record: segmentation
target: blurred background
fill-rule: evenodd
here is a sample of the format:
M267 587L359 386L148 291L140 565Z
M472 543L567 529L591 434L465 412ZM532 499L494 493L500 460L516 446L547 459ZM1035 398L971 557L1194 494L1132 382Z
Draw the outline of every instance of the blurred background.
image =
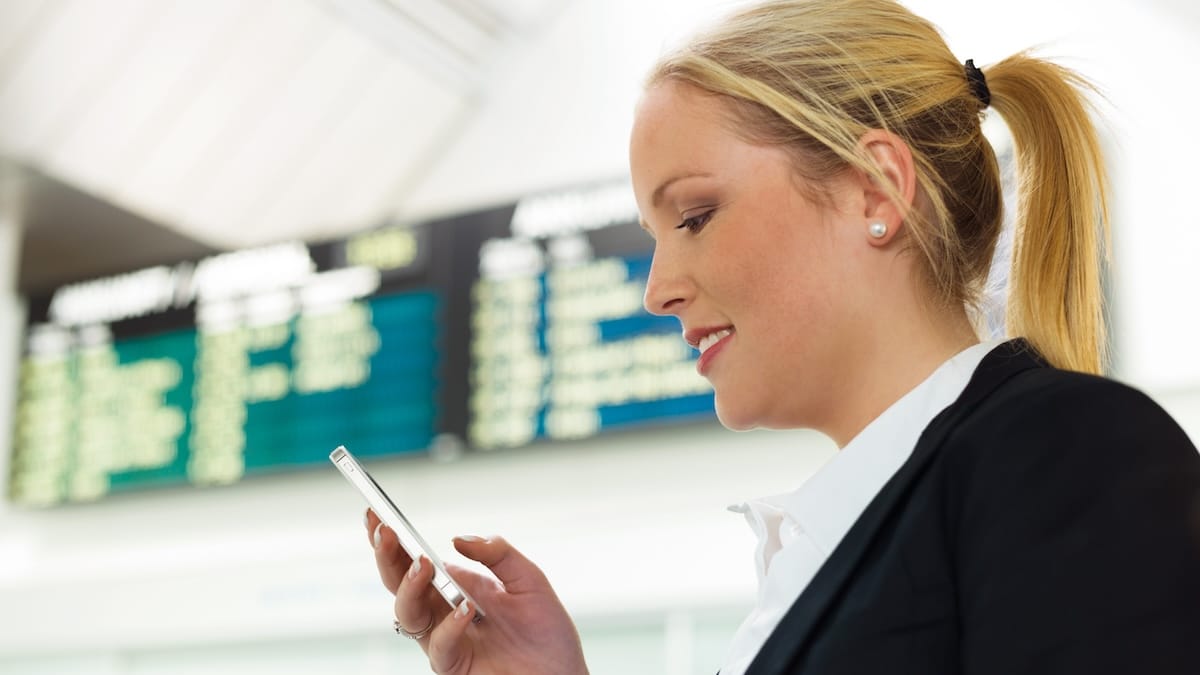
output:
M502 533L540 563L577 619L594 674L711 674L754 595L751 534L728 504L794 489L834 452L828 440L806 432L727 432L711 416L711 392L695 374L674 322L650 317L639 308L651 243L638 231L626 175L627 134L643 76L657 57L698 27L741 4L698 0L3 0L0 9L0 470L0 673L426 673L418 648L392 634L390 598L378 582L361 518L364 504L324 458L336 444L350 446L447 559L452 535ZM1105 96L1097 100L1113 170L1116 212L1110 285L1116 377L1146 390L1200 439L1200 318L1195 261L1200 239L1194 202L1200 142L1190 126L1200 93L1190 82L1200 59L1200 8L1190 0L1010 0L1001 4L914 0L907 5L942 27L955 54L984 65L1031 46L1091 76ZM988 121L1002 152L1003 127Z

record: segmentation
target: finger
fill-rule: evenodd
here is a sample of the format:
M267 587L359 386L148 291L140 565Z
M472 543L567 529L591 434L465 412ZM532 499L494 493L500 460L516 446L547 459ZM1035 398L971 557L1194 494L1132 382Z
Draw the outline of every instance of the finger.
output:
M374 548L374 533L376 528L381 521L372 509L368 508L365 513L364 518L364 523L366 530L366 534L369 544Z
M475 570L459 566L452 563L444 563L445 570L462 590L477 601L486 613L489 599L498 597L503 594L504 588L496 579L489 575L483 574Z
M395 608L395 615L401 626L410 633L420 633L432 626L450 611L450 607L431 584L434 574L433 566L428 557L423 556L417 561L413 562L401 581L396 593Z
M455 673L465 671L466 661L468 656L466 632L475 614L475 608L468 600L462 600L454 611L442 619L429 637L428 652L430 663L436 673Z
M412 565L412 559L399 543L397 538L390 528L378 521L371 536L375 551L376 564L385 587L392 593L396 593L402 579Z
M542 591L548 588L549 584L542 571L502 537L485 538L471 535L455 537L453 542L456 549L465 556L483 564L491 570L509 593L518 593Z

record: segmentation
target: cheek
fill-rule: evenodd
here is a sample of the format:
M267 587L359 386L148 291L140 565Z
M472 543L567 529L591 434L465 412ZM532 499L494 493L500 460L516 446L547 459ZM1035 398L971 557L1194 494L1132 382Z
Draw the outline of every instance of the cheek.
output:
M742 313L734 322L740 319L756 344L756 349L771 364L770 368L790 378L793 365L804 366L806 359L827 349L822 344L834 338L839 320L838 288L845 284L830 253L806 242L785 238L785 244L762 247L743 268L742 273L745 280Z
M827 260L822 253L813 251L811 244L793 235L770 238L758 243L740 266L740 273L755 305L768 305L773 308L772 314L793 316L798 311L815 303L823 303L828 296L830 283L826 276Z

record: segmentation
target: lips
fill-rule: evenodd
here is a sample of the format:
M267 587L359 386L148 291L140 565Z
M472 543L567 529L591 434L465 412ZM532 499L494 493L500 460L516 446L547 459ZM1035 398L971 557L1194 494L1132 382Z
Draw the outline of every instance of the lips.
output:
M728 325L717 327L708 327L686 331L684 337L689 344L700 352L696 365L697 370L700 375L704 376L718 353L728 344L735 332L733 326Z

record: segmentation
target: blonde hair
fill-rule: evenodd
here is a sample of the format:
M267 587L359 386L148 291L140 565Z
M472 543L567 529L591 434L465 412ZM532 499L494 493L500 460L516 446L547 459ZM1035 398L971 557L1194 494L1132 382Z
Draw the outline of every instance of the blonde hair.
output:
M879 168L858 150L859 139L870 129L885 129L906 141L912 152L923 209L912 209L906 219L907 245L918 252L935 299L976 309L1004 218L1000 176L995 154L980 128L984 105L973 90L962 64L949 50L936 27L891 0L775 0L741 11L661 61L651 74L647 86L666 80L685 82L726 100L737 119L737 130L750 141L789 147L800 177L817 187L848 169L858 169L888 185ZM1007 332L1025 337L1051 364L1075 370L1100 373L1105 359L1105 333L1101 277L1102 243L1108 239L1107 181L1102 154L1083 90L1089 85L1073 72L1023 52L984 69L992 107L1006 120L1013 138L1019 184L1014 247L1007 313Z

